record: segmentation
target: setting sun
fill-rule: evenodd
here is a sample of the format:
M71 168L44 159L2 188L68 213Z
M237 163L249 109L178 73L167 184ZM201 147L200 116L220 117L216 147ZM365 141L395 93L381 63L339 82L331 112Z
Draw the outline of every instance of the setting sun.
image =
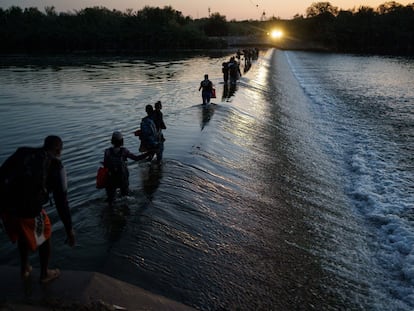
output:
M283 32L280 30L272 30L270 34L271 38L275 39L279 39L283 36Z

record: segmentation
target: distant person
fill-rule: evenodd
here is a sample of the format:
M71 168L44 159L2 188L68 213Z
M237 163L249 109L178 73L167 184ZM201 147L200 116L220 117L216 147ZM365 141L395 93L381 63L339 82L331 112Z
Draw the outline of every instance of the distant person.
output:
M162 106L162 105L161 101L157 101L154 105L153 120L155 124L158 133L157 133L159 141L159 146L160 150L159 155L159 160L162 160L162 156L164 148L164 142L165 140L162 129L163 130L167 129L163 119L163 113L161 112Z
M129 171L127 165L127 159L131 159L137 161L145 159L148 155L147 153L136 155L129 151L127 148L123 147L124 143L122 132L116 131L112 135L111 142L113 146L105 150L104 155L104 167L108 168L109 172L108 178L108 182L106 187L107 199L109 205L112 206L116 194L116 190L120 188L121 196L125 196L128 195L129 189Z
M252 63L252 50L250 49L245 49L243 50L244 58L244 73L248 72L250 70Z
M231 84L235 84L237 83L237 79L238 81L242 75L240 69L239 63L236 61L234 57L231 57L229 64L229 68L230 82Z
M145 108L147 116L142 119L140 126L141 133L140 134L141 143L139 151L143 152L148 152L149 156L149 160L153 160L152 159L156 153L157 157L157 162L160 162L162 159L162 146L160 146L160 139L154 119L154 109L151 105L147 105Z
M243 54L239 48L236 53L236 56L239 61L241 59L241 55Z
M157 130L160 134L161 137L162 133L162 130L167 128L166 127L166 126L163 119L163 113L161 112L162 108L162 104L161 101L157 101L154 105L154 112L153 110L152 118L155 124Z
M213 88L213 84L212 83L209 79L208 74L205 74L204 77L204 81L203 79L200 83L199 91L202 90L202 97L203 105L211 103L210 102L210 100Z
M223 62L222 65L223 80L225 84L227 84L229 77L229 63L227 62Z
M253 57L253 59L257 60L259 55L259 49L258 48L254 48Z
M75 237L72 224L72 220L67 197L67 180L66 173L60 158L63 146L61 138L57 136L47 136L42 147L38 148L26 147L21 147L4 162L0 169L0 187L2 202L0 209L0 216L3 222L5 230L13 243L17 242L21 266L20 272L23 279L29 278L33 269L29 261L29 252L35 252L38 248L40 267L40 283L47 283L59 277L60 269L48 269L51 252L51 222L43 206L50 201L49 194L52 193L56 209L65 229L68 245L72 247L75 245Z

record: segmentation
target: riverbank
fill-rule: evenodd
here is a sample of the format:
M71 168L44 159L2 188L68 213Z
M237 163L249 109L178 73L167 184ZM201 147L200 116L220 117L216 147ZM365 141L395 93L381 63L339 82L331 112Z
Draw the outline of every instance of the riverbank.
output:
M39 270L34 268L31 278L26 281L22 281L19 277L19 267L0 266L0 310L8 311L13 310L32 311L55 310L161 310L190 311L195 309L182 304L159 295L154 294L136 286L124 282L100 273L85 271L74 271L66 270L62 272L59 278L45 285L38 283Z

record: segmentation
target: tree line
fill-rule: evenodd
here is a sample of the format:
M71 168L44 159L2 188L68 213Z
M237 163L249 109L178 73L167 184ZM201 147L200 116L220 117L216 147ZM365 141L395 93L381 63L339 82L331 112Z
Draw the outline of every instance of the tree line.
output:
M285 23L287 29L293 40L298 40L331 51L354 53L367 53L384 54L407 55L414 55L414 3L404 6L396 2L392 1L381 5L376 9L364 6L351 10L341 10L327 2L322 2L314 3L306 10L306 16L295 16L295 18Z
M171 7L157 8L148 7L136 12L129 10L122 12L101 7L86 8L74 13L57 13L54 7L46 7L44 13L35 8L22 8L13 6L6 10L0 9L0 40L2 44L0 50L3 53L28 52L76 52L80 51L105 52L139 51L165 49L186 49L218 47L222 47L223 43L219 40L214 40L208 37L201 27L191 19L183 16L180 12L175 10Z
M292 20L284 20L274 17L265 21L250 20L240 21L227 21L225 16L218 13L211 14L208 18L196 19L186 16L169 6L163 8L147 6L138 11L128 10L122 12L101 7L92 7L73 12L59 13L52 7L46 7L43 13L36 8L22 8L15 6L0 10L0 39L2 43L0 53L63 53L83 51L94 52L130 52L164 50L203 49L219 49L227 47L227 36L254 36L266 43L265 37L271 27L281 27L286 35L280 42L281 47L304 49L310 48L341 52L403 54L412 55L414 51L414 3L404 6L395 2L386 2L375 9L364 6L350 10L341 10L327 2L318 2L312 4L306 11L306 15L296 15Z

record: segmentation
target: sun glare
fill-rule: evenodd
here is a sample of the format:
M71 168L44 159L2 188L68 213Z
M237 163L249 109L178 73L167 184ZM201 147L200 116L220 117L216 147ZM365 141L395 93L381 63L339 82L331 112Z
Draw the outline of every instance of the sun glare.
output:
M275 39L279 39L283 36L283 32L280 30L275 30L277 29L273 30L272 30L270 34L271 38Z

